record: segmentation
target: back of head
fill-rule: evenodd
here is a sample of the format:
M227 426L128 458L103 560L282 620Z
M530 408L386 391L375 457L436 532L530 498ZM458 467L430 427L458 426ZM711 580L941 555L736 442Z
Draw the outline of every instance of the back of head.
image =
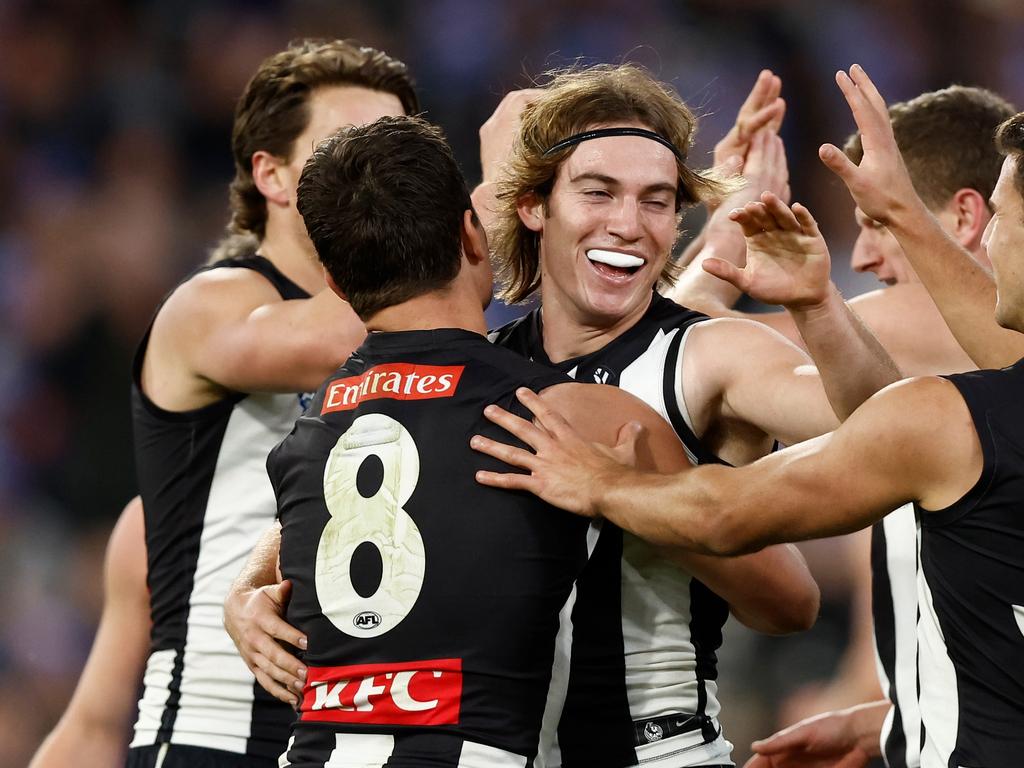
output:
M551 73L542 96L524 110L520 131L508 162L508 173L498 187L499 215L494 242L503 299L511 304L524 300L539 287L539 246L536 235L519 222L516 206L520 198L532 193L545 201L552 189L558 169L574 150L575 145L547 153L556 144L583 131L600 126L637 124L658 134L672 144L677 152L679 183L676 196L677 210L718 194L721 189L716 182L691 170L685 163L696 133L696 118L676 94L637 65L625 64L574 68ZM668 265L663 277L671 281L675 271Z
M1016 111L1008 102L989 90L974 87L952 86L941 90L925 93L911 100L891 105L889 110L895 138L917 192L929 208L936 209L946 204L959 189L975 189L987 200L991 194L999 175L1001 158L994 141L996 129ZM844 152L857 164L864 154L858 133L847 141Z
M462 252L461 232L464 213L471 208L470 193L452 152L440 129L416 117L386 117L368 125L344 129L319 145L306 164L299 181L297 206L319 257L340 290L345 294L356 313L364 320L383 309L448 285L459 274Z
M231 221L228 227L228 236L217 249L219 256L226 256L244 247L253 248L264 238L267 215L266 200L257 188L252 175L252 158L257 151L264 151L285 160L291 159L296 139L306 130L310 117L310 98L314 91L322 87L352 85L393 94L399 99L407 114L417 113L420 107L411 76L405 64L378 50L349 41L301 40L264 60L246 86L236 106L232 135L232 150L236 175L230 186Z

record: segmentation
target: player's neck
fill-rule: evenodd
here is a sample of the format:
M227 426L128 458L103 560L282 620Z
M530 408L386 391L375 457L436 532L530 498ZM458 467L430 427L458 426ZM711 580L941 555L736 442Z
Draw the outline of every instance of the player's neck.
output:
M456 328L486 335L487 327L479 297L463 291L442 290L428 293L382 310L365 321L368 331L392 332L418 330L431 330L443 328Z
M571 303L560 296L545 296L542 288L543 347L548 357L554 364L598 351L634 326L647 310L645 305L618 319L594 316L587 316Z
M267 221L265 235L260 244L259 253L269 260L288 278L312 295L316 294L323 290L326 286L322 268L312 244L304 232L300 232L271 216Z

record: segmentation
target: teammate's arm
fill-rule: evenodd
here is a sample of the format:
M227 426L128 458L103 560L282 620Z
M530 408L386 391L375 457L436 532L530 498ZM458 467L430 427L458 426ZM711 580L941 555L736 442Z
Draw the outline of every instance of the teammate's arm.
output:
M713 557L673 548L662 549L665 556L695 576L728 603L736 618L752 629L771 634L784 634L808 629L817 619L820 597L818 587L798 550L790 545L769 546L761 552L730 558ZM563 414L590 440L610 445L616 441L622 426L632 420L646 428L635 450L635 463L641 468L667 473L683 471L690 466L677 437L661 417L638 399L615 387L578 384L564 384L544 390L541 396L550 407ZM605 419L595 418L594 414L610 414Z
M299 660L282 647L283 642L305 650L307 643L306 636L282 619L290 594L291 582L282 579L278 568L281 530L279 524L274 524L258 541L245 565L228 592L224 608L224 626L243 659L262 687L277 698L293 706L299 702L296 693L302 693L305 680L305 668Z
M209 400L223 395L224 390L247 392L289 392L312 391L361 343L366 330L349 305L326 288L310 299L283 301L275 288L256 271L241 269L214 269L197 275L176 290L162 308L155 321L146 354L143 378L144 391L159 404L174 410L188 408L188 404L161 402L161 392L170 384L173 391L189 390L209 393ZM182 371L193 380L183 387L165 379L161 371Z
M745 467L703 466L670 475L627 469L580 437L564 419L526 390L520 398L536 416L537 426L493 406L486 409L487 416L529 445L534 453L474 436L473 446L530 474L477 473L478 481L498 487L527 490L564 509L588 516L600 515L655 545L677 546L713 554L730 555L754 551L770 543L835 535L861 529L907 501L916 501L925 509L942 509L962 497L981 476L982 450L967 406L953 384L937 377L902 381L873 397L835 432L772 454ZM624 439L614 448L616 458L628 453L630 441Z
M123 510L109 540L104 565L104 606L95 640L72 698L63 716L41 746L30 764L30 768L63 768L72 764L84 768L108 768L122 761L127 746L141 678L149 647L150 607L146 581L147 565L142 501L136 496Z
M743 768L815 768L826 765L836 768L865 768L871 758L881 757L880 734L882 725L891 705L886 699L816 716L800 722L763 740L755 741L752 745L755 754Z
M889 114L884 100L862 68L855 64L848 73L837 72L836 80L852 112L863 141L864 155L858 167L835 146L825 143L818 152L825 165L842 179L856 203L866 215L882 224L894 235L935 302L956 339L980 368L998 368L1011 364L1024 356L1024 338L1019 333L1000 327L994 319L996 293L993 279L964 248L947 234L916 193L893 136Z

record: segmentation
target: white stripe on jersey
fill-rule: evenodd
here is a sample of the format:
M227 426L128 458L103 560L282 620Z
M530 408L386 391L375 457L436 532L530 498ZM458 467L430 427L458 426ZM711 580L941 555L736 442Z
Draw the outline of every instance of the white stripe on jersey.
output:
M255 394L246 397L233 407L219 450L205 511L187 624L178 713L174 721L171 743L245 753L251 730L254 678L239 655L223 626L223 603L231 584L258 540L276 517L276 499L265 468L267 454L290 430L301 411L297 394ZM166 702L168 677L161 692L150 692L148 678L144 700L152 695Z
M128 747L132 748L151 745L155 743L162 716L169 694L169 688L172 677L172 670L176 653L174 649L152 652L147 660L143 681L144 689L143 695L138 704L138 718L135 724L133 738Z
M328 759L324 764L324 768L382 768L394 751L394 736L386 734L337 733L335 747Z
M918 539L920 535L913 504L906 504L887 515L882 522L886 545L886 561L894 616L895 678L895 689L906 746L906 761L908 768L917 768L920 764L921 718L918 701L918 652L917 629L918 597ZM891 730L894 712L890 711L883 724L881 740L884 755L884 746ZM878 667L881 686L886 693L890 690L888 681L879 661Z
M557 731L568 689L569 677L573 643L573 633L572 612L577 598L577 586L574 582L570 593L559 614L559 629L555 639L555 646L551 677L539 734L537 755L533 763L533 768L544 768L561 765L561 755L557 740ZM590 523L587 532L587 559L592 556L602 530L602 521L596 520Z
M925 742L921 752L921 768L946 768L956 744L958 732L959 701L956 674L947 649L933 604L932 594L922 567L917 578L920 616L919 621L920 711L922 723L925 731ZM921 544L918 537L918 559Z
M458 768L526 768L527 758L522 756L497 748L468 741L463 741Z
M698 681L695 674L696 654L691 638L690 576L644 542L624 533L622 572L622 626L626 660L627 695L632 719L637 720L677 713L695 713L698 707ZM643 400L669 422L663 383L668 350L679 329L672 329L667 333L660 330L646 350L621 372L618 386ZM682 395L680 375L689 328L683 334L674 375L677 406L689 426L689 417ZM706 714L715 718L720 710L715 681L707 680L705 686L707 695ZM691 764L688 759L680 758L679 766Z

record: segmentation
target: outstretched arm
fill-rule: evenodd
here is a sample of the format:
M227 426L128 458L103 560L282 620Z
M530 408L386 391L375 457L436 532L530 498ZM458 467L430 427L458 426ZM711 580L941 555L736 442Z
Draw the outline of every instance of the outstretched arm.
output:
M669 476L624 468L580 438L567 422L527 390L519 398L536 416L538 427L491 405L485 411L488 417L532 447L533 452L474 436L472 446L511 465L528 470L528 474L476 473L479 482L498 487L530 491L556 506L587 516L602 516L651 543L723 555L755 551L771 542L794 541L847 533L867 526L905 502L918 501L924 509L942 509L958 499L977 482L982 466L981 448L969 411L953 384L943 379L924 378L898 383L875 396L834 432L768 456L744 467L702 466Z
M1024 335L1000 327L994 320L995 286L990 274L973 259L969 253L946 233L916 193L895 141L886 104L865 71L855 64L848 73L837 72L836 81L850 107L862 138L864 154L859 166L854 164L835 146L825 143L818 152L825 165L840 177L864 214L884 225L894 235L937 305L945 321L960 344L980 368L999 368L1010 364L1024 356Z
M296 707L305 682L305 668L299 660L282 647L282 642L305 650L307 641L304 635L282 619L292 587L289 581L281 581L278 567L281 527L275 523L260 539L227 595L224 611L224 625L243 659L262 687L281 701Z
M146 581L147 567L144 526L141 500L137 496L124 509L111 535L107 550L104 571L104 608L93 646L72 698L63 716L41 746L30 764L31 768L61 768L72 765L88 768L106 768L121 763L127 746L138 689L149 648L150 610Z

